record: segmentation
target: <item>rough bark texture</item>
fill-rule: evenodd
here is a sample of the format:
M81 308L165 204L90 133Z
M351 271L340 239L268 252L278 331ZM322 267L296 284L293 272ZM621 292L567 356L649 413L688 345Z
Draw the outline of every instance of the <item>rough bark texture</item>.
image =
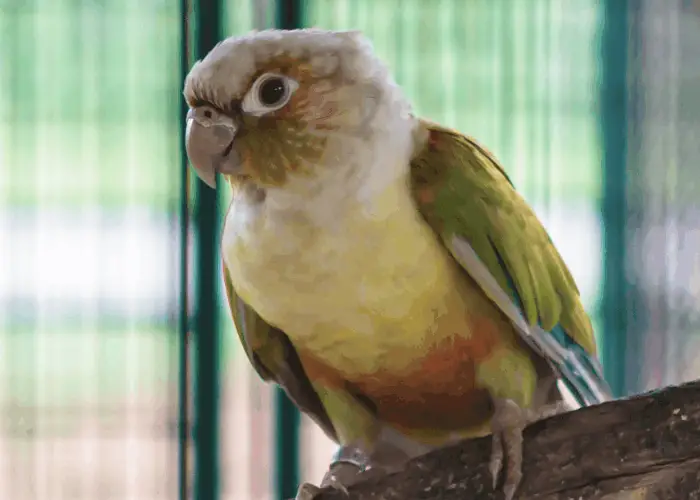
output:
M671 500L700 499L700 381L559 415L533 424L525 430L523 479L515 499L526 500L602 499L609 500ZM477 500L502 499L502 493L493 491L488 466L491 436L467 441L415 459L402 471L350 487L350 498L337 491L325 490L315 500Z

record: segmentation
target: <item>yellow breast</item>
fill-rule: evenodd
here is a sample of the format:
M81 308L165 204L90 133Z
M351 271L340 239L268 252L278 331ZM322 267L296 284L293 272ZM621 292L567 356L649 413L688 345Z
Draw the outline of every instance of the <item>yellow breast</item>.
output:
M237 293L267 321L285 331L297 346L313 353L338 370L347 373L372 373L381 368L399 372L423 351L426 341L437 342L457 329L468 330L469 293L465 293L464 277L415 208L405 186L396 185L389 188L370 206L359 204L352 206L321 224L299 214L276 219L267 214L252 215L234 202L227 218L223 241L224 257Z

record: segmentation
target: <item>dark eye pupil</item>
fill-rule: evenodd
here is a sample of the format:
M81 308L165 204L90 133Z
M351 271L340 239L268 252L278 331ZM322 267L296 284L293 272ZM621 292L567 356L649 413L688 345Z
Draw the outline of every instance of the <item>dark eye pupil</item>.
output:
M261 85L259 92L260 101L264 105L269 106L273 106L279 103L285 96L285 84L282 78L275 77L267 80Z

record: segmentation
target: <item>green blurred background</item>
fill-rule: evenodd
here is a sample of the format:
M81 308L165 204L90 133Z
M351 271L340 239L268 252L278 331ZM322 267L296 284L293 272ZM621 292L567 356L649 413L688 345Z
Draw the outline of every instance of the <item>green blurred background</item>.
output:
M217 222L197 212L199 188L191 177L184 198L182 144L182 78L205 31L221 25L217 38L290 22L332 29L361 29L367 34L421 114L474 136L501 159L517 187L537 210L577 280L601 344L606 373L620 396L700 376L700 2L681 0L227 0L223 6L207 0L192 3L169 0L0 0L0 499L160 499L190 496L250 500L281 498L298 477L318 482L334 447L303 417L298 444L279 435L294 436L295 418L274 418L284 398L257 380L238 347L223 300L217 301L221 370L205 373L207 354L192 348L201 332L182 316L185 301L193 312L221 289L201 290L201 234L218 234ZM191 439L191 421L218 422L206 411L219 407L220 432L211 435L220 445L217 456ZM220 377L220 403L199 408L202 398L190 397L198 376ZM195 486L196 458L210 455L207 477L221 488ZM224 211L228 194L219 193L219 208ZM188 274L189 294L183 292L183 273ZM184 347L191 356L184 376ZM290 474L274 474L275 467L289 468ZM184 232L185 213L193 216ZM177 450L188 449L188 461Z

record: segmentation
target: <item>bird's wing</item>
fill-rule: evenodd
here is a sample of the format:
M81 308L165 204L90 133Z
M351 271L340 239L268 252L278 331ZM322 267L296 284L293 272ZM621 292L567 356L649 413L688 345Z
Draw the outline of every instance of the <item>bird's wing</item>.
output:
M224 262L223 271L225 288L232 317L241 342L251 363L262 379L278 383L298 408L312 418L326 434L330 438L337 442L336 432L320 400L304 370L298 355L287 335L279 329L268 324L247 304L237 295L233 287L228 270Z
M510 320L526 343L549 361L582 406L609 400L611 393L596 357L596 344L590 320L583 307L577 286L546 231L529 205L516 191L506 173L489 152L464 135L422 120L421 125L426 139L411 161L411 180L413 193L418 209L453 257Z

